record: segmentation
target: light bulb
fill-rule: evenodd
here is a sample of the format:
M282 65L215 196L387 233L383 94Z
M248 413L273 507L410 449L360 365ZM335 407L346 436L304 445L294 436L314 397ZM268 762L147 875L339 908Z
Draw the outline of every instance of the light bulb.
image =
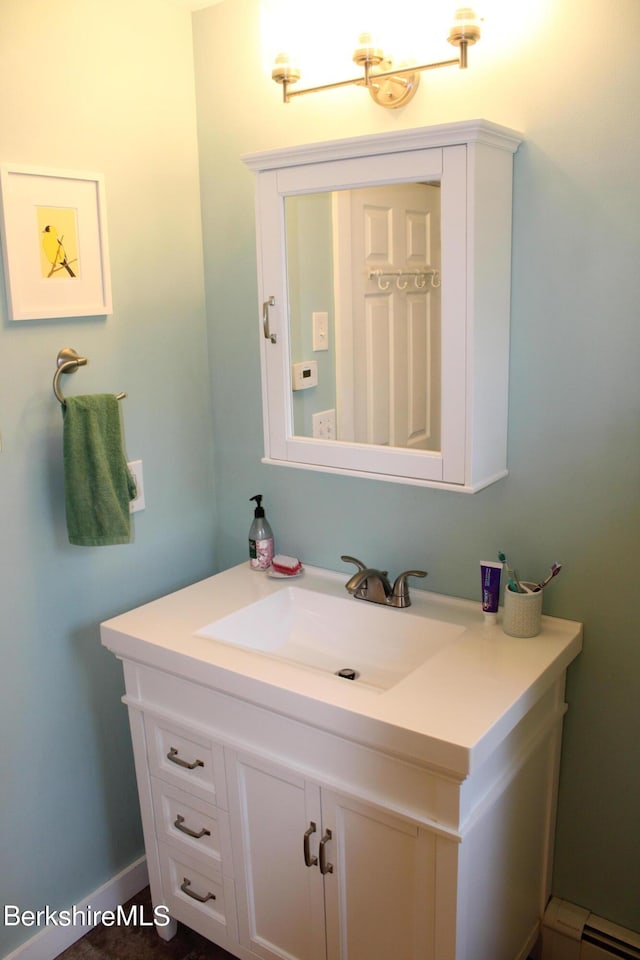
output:
M357 64L361 66L365 64L374 65L380 64L384 59L384 52L378 43L376 43L371 33L361 33L358 38L358 46L353 54L353 61Z
M272 70L272 79L278 83L295 83L300 79L301 73L299 68L286 53L282 52L276 56Z
M480 39L481 33L478 19L473 9L469 7L457 9L454 17L454 21L451 27L448 40L452 45L459 46L464 43L471 45Z

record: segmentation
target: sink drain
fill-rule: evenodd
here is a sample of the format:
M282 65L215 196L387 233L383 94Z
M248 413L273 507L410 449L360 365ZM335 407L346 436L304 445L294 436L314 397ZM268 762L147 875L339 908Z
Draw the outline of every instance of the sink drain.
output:
M352 668L345 667L339 670L335 671L335 675L345 679L352 680L356 680L359 676L359 672Z

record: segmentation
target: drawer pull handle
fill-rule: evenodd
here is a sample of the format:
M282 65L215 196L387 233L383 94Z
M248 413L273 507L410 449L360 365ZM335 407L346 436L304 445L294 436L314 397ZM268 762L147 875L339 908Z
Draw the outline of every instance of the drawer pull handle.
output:
M332 838L332 833L330 829L326 829L325 833L320 842L319 847L319 852L320 862L319 867L321 874L333 873L333 864L326 862L326 845Z
M171 747L167 757L168 760L187 769L192 770L198 767L204 767L204 762L197 758L194 762L189 762L184 760L178 756L178 751L175 747Z
M215 900L216 898L215 894L209 892L205 895L198 894L190 889L191 882L188 878L184 878L180 888L181 891L191 898L196 900L201 903L205 903L210 900Z
M184 825L184 817L178 814L174 823L174 827L185 834L195 839L200 839L205 836L210 836L211 832L207 829L203 827L199 832L196 832Z
M317 857L311 855L310 850L310 836L316 832L316 822L310 821L309 828L305 831L303 844L304 856L304 862L307 867L312 867L318 863Z

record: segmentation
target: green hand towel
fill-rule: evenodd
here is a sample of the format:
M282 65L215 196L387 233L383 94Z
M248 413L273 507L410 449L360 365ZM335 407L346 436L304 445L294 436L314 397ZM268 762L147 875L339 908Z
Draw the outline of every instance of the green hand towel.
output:
M129 543L131 538L131 527L129 503L136 495L135 482L129 470L124 453L118 401L112 393L67 397L62 411L64 420L63 437L65 500L68 537L71 544L89 546Z

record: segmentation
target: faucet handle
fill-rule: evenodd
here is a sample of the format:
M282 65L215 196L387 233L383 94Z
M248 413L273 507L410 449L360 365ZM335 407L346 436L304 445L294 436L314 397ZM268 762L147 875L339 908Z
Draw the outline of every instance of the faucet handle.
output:
M427 576L427 572L420 570L410 570L399 574L394 583L391 596L391 604L397 607L408 607L411 603L407 578L412 577L423 578Z
M367 569L367 566L363 562L356 558L346 555L342 555L341 558L342 561L354 564L358 569L358 571L363 571Z

